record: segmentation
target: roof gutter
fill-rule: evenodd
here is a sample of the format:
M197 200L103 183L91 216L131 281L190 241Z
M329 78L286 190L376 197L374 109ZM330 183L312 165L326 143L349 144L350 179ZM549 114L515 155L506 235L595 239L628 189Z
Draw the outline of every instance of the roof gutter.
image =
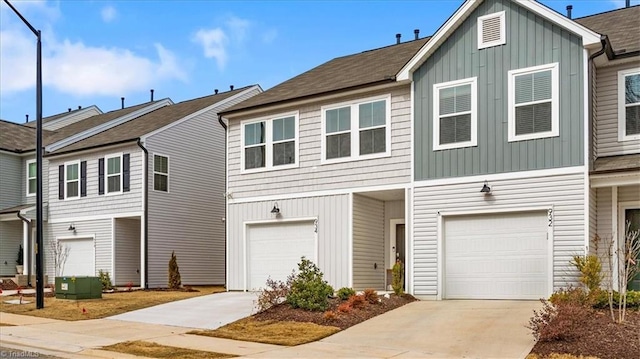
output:
M593 107L593 89L592 82L594 81L592 75L594 66L593 62L596 57L600 56L606 52L608 47L610 49L608 37L605 34L600 36L601 49L589 56L588 61L588 85L587 83L588 91L588 112L587 116L588 124L588 146L589 156L587 165L589 169L593 169L595 159L593 145L593 138L592 133L594 120Z
M31 254L32 250L31 225L31 220L23 216L19 210L17 213L17 217L21 220L27 225L29 229L27 232L27 244L26 253ZM31 257L29 254L27 257L27 283L30 288L32 286L31 279Z
M144 283L140 284L143 284L145 289L149 289L148 278L149 277L148 270L148 204L148 185L149 181L148 170L149 165L148 162L149 153L142 143L140 138L137 139L137 145L145 152L145 157L143 162L144 166L144 182L143 184L144 188L143 192L144 196L143 201L143 205L144 209L143 214L144 234L143 232L144 242Z

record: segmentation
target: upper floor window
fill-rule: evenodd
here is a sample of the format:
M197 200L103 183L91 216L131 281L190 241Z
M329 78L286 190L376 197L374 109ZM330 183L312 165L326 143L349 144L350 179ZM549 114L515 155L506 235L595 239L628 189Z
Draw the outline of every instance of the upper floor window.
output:
M437 84L434 85L434 95L433 136L434 150L440 150L473 146L477 146L477 78L473 78L460 80Z
M559 90L558 63L508 71L508 99L509 103L508 126L508 142L559 136Z
M635 69L620 71L618 74L618 137L619 141L632 140L636 140L640 139L640 69Z
M26 164L26 185L27 189L26 194L28 196L32 196L36 194L37 188L37 167L36 160L29 160Z
M65 171L66 175L65 180L66 198L76 198L80 196L80 164L81 163L77 162L65 164Z
M297 113L274 116L266 119L246 121L241 124L241 136L243 140L243 153L241 158L242 166L242 171L250 171L264 169L276 169L289 168L297 166L298 148L298 132L297 127L298 117Z
M500 12L494 13L478 17L477 27L478 31L478 49L486 48L506 44L506 22L505 11Z
M122 159L121 155L113 155L105 157L106 161L106 181L107 185L106 187L107 193L112 193L121 192L122 186Z
M169 164L169 158L165 156L154 154L154 165L153 169L154 173L154 178L153 183L155 191L159 191L168 192Z
M390 155L390 96L372 98L350 103L346 103L322 107L322 162L328 163L349 160L381 157Z

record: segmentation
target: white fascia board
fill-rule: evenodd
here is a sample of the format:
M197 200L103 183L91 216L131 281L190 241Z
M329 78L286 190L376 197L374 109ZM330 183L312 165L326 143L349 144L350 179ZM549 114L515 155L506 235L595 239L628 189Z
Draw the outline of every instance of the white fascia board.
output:
M166 99L160 100L154 103L123 116L117 118L106 123L102 124L81 132L49 145L44 149L48 152L52 152L92 136L109 129L129 121L165 106L172 105L173 101L167 97Z
M222 110L227 107L230 102L252 91L256 91L257 89L256 95L263 91L259 85L254 85L247 89L223 100L215 103L209 106L198 111L188 115L179 120L173 122L161 128L155 130L144 135L140 137L141 141L146 141L146 139L150 137L166 130L170 128L178 125L195 117L214 109L216 113Z
M445 23L419 51L400 71L396 76L397 81L401 81L410 80L413 72L448 38L450 34L462 24L475 8L481 4L484 0L467 0ZM583 47L587 47L596 44L600 44L600 35L570 19L560 14L533 0L511 0L526 9L560 26L582 38Z
M61 122L65 120L70 116L74 116L83 113L87 112L90 110L94 110L98 112L98 114L103 114L102 110L95 105L91 105L91 106L74 111L69 112L68 114L60 118L56 119L52 121L47 121L46 124L49 125L55 124L59 122Z

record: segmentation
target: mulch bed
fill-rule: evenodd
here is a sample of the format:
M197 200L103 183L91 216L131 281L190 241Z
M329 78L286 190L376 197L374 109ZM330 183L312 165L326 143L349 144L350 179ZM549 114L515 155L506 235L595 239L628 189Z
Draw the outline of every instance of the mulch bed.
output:
M342 313L337 310L338 306L345 302L337 298L330 299L330 306L326 311L333 311L337 314L335 318L328 319L324 317L325 312L291 308L288 304L284 303L268 309L253 316L254 319L264 321L271 320L284 321L310 322L320 325L333 326L345 329L381 314L417 300L413 296L406 294L399 296L393 294L386 298L380 295L380 302L373 304L366 303L363 308L354 309L348 313Z
M13 280L9 279L4 279L0 281L0 289L5 290L15 290L19 287L18 286Z
M612 321L609 309L595 310L575 329L571 339L558 341L537 342L530 353L543 356L555 353L589 356L595 356L601 359L636 359L640 357L640 310L628 310L625 322L619 324Z

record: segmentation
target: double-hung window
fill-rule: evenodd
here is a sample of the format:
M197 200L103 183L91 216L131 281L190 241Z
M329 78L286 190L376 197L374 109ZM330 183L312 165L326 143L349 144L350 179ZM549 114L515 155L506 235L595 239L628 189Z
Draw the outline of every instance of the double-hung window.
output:
M26 194L28 196L32 196L36 194L37 188L37 169L36 160L29 160L26 164L26 179L27 177L26 185L27 189Z
M509 142L559 136L559 90L558 63L545 65L508 71L508 100L509 104L508 127L508 138Z
M640 139L640 69L636 69L621 71L618 74L618 141L635 140Z
M242 166L242 170L247 172L273 169L281 169L295 167L298 165L298 133L297 129L298 117L298 113L293 113L270 117L265 119L246 121L242 123L241 128L243 143Z
M168 192L169 186L168 180L169 178L169 158L165 156L154 154L154 165L153 169L154 173L154 181L153 179L154 190L157 191Z
M66 198L76 198L80 197L80 164L81 163L77 162L65 164L65 190Z
M361 100L354 102L322 107L322 161L327 163L361 159L382 157L390 155L390 100L389 96L380 97Z
M433 136L434 150L441 150L473 146L477 146L477 78L473 78L453 81L434 85L434 102L433 107L434 111Z
M122 191L122 155L114 155L105 157L106 175L107 193L118 193Z

